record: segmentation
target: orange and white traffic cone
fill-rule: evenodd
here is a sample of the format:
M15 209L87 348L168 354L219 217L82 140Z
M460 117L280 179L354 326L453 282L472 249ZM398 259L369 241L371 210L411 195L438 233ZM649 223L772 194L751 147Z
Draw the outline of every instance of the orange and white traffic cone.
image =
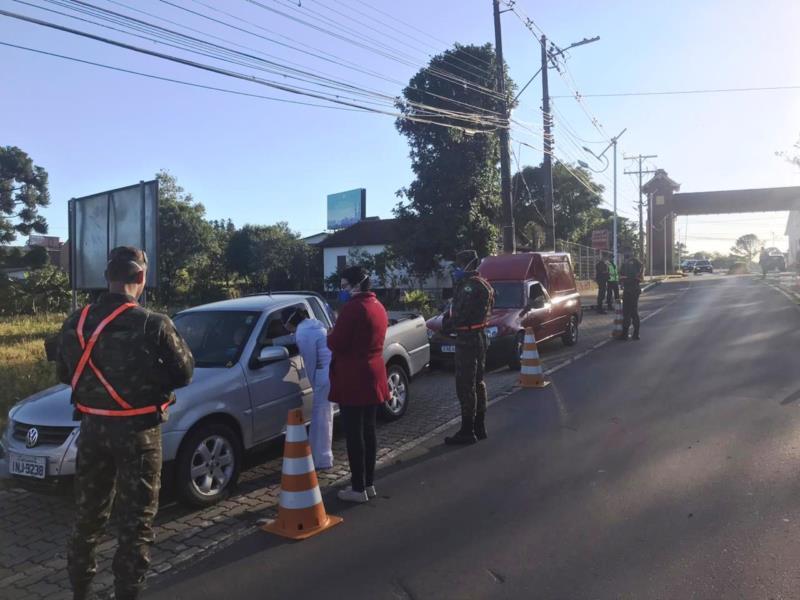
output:
M545 380L534 332L532 328L527 328L525 332L521 363L520 386L524 388L543 388L548 386L550 382Z
M275 520L263 526L262 530L292 539L299 540L308 538L342 522L342 518L327 514L323 503L306 430L302 408L289 410L285 442L278 516Z
M623 322L622 303L618 299L615 303L615 316L613 329L611 334L612 338L621 338L623 331Z

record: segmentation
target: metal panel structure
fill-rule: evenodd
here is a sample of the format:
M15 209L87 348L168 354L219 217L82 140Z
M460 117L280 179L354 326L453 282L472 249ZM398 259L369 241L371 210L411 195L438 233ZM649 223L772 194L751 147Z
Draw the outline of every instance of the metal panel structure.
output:
M157 287L158 277L158 182L154 180L71 200L69 206L70 253L70 275L73 290L89 290L104 289L107 285L104 275L109 251L117 246L130 245L145 249L148 258L147 287Z
M366 218L366 189L360 188L358 189L327 195L327 211L328 215L327 226L330 230L344 229Z

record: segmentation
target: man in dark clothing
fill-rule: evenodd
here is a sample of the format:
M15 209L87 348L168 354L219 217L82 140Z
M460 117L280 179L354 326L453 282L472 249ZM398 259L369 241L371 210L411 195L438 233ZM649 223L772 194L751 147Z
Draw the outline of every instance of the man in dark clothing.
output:
M457 394L460 402L462 423L459 431L453 436L445 438L445 444L458 445L475 443L479 439L487 439L485 416L487 408L487 393L484 381L484 373L488 341L484 331L494 304L494 291L490 284L479 275L476 269L479 261L477 253L473 250L458 252L453 273L454 295L450 311L444 315L443 329L446 333L456 331L455 373Z
M602 254L596 265L596 281L598 285L597 306L597 312L603 315L606 311L603 308L603 304L606 297L609 278L609 269L604 257Z
M625 259L621 272L621 277L623 288L623 330L619 339L624 341L628 339L628 334L631 324L633 324L633 340L639 340L640 320L638 310L639 297L641 293L640 283L643 278L643 268L641 262L635 258L630 250L625 250Z
M162 453L160 423L167 419L167 406L174 401L173 389L188 385L192 377L194 362L190 351L168 317L142 308L137 302L145 287L147 261L145 253L134 247L118 247L111 251L105 272L109 287L96 304L89 305L67 317L59 335L55 357L59 380L72 386L72 401L81 420L81 429L77 444L77 467L75 479L76 520L67 553L68 571L75 599L87 599L91 582L96 572L95 548L115 504L120 516L118 546L113 562L116 600L137 598L142 589L149 562L149 550L154 540L153 523L158 507Z

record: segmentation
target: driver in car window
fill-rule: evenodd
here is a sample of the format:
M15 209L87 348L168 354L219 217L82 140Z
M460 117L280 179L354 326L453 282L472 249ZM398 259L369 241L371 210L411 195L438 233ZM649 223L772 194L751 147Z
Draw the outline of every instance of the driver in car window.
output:
M238 353L242 345L246 340L248 328L244 326L239 326L234 332L233 336L232 336L230 345L225 350L226 359L230 361L234 359Z

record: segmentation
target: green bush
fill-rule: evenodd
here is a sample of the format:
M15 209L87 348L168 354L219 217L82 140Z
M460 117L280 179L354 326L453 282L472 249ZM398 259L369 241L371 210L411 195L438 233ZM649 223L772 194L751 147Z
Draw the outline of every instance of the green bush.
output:
M427 293L421 290L410 290L403 293L402 302L406 310L408 310L419 313L427 319L431 317L436 312L430 298Z

